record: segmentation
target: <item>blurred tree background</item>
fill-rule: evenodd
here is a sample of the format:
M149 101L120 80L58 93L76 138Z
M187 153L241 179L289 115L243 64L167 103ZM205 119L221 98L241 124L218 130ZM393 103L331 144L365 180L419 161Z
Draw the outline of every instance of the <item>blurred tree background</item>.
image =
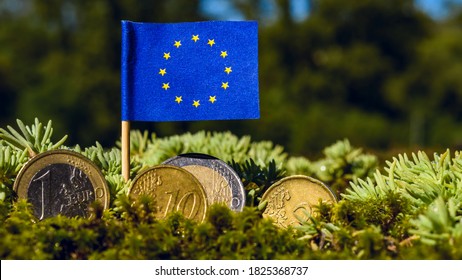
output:
M457 149L462 142L462 9L453 1L445 1L450 11L445 17L436 19L423 12L413 0L305 0L305 17L298 16L291 0L223 0L214 2L239 18L259 21L259 58L261 119L249 121L176 122L164 123L133 123L132 128L147 129L161 136L200 130L223 131L229 130L238 135L251 135L253 140L270 140L285 147L290 153L307 155L320 153L324 147L340 139L347 138L355 145L379 151L414 148ZM204 12L205 0L138 0L0 0L0 127L14 125L17 118L31 124L36 116L44 122L52 119L56 135L69 134L68 145L92 146L96 141L111 147L120 136L120 20L155 22L177 22L222 19Z

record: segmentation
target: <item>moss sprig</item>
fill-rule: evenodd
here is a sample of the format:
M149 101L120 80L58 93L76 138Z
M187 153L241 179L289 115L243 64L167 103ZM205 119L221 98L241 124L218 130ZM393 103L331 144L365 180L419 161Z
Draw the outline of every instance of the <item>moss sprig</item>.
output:
M282 146L275 145L269 141L254 142L250 136L245 136L239 137L229 132L212 132L200 131L196 133L187 133L165 137L158 137L154 134L149 135L147 132L138 132L134 131L130 133L131 145L131 152L135 158L145 165L151 166L159 164L171 157L186 153L204 153L218 158L226 162L233 160L237 162L242 163L251 158L255 159L259 165L267 164L271 159L275 160L278 164L282 164L287 157ZM120 141L116 144L120 147Z
M368 178L372 178L375 171L378 167L378 158L374 155L366 153L360 148L355 147L351 145L348 139L344 139L333 144L323 149L323 157L317 160L310 160L304 157L289 157L285 165L288 174L302 174L311 176L322 181L331 187L338 197L346 190L351 182L356 182L360 179L365 180Z
M261 198L266 190L274 183L279 180L283 178L285 174L285 170L277 166L276 162L272 160L268 163L262 166L257 164L253 159L248 159L242 164L232 161L228 163L236 172L241 179L244 185L245 190L247 194L246 205L251 207L260 205Z
M21 120L17 119L17 123L19 131L10 126L7 126L8 131L0 127L0 138L13 147L21 151L25 149L28 151L30 157L32 157L39 153L60 148L67 139L67 134L58 141L59 142L53 143L51 139L53 133L52 122L50 119L45 127L36 117L35 119L35 123L30 126L25 125Z
M27 150L20 151L4 144L3 141L0 141L0 201L8 200L6 201L12 201L14 197L13 186L14 178L19 172L22 167L27 160Z
M385 168L385 175L378 171L374 174L375 180L360 180L356 183L352 183L350 189L343 195L343 199L354 203L358 206L363 205L364 209L377 209L369 214L365 213L359 216L368 217L376 216L376 223L385 224L392 216L398 223L398 227L408 227L409 234L416 234L421 237L420 241L430 244L440 244L442 239L447 242L460 238L462 226L462 183L461 154L457 152L451 160L449 149L440 154L435 153L432 160L422 151L414 153L410 157L405 154L398 156L387 162L388 167ZM365 205L374 201L383 201L379 204ZM394 202L402 202L401 207L395 208L391 205L398 206ZM385 197L394 197L392 202ZM382 204L387 200L389 204ZM386 211L392 211L389 215ZM403 223L399 224L400 218Z

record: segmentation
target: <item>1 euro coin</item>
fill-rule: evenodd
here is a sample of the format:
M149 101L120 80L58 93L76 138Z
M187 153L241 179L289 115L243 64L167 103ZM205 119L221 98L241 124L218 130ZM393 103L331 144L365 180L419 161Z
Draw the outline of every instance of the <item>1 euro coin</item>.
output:
M59 214L70 217L80 216L89 217L89 205L97 200L106 210L109 206L110 198L109 191L106 180L97 166L87 158L78 153L67 150L54 150L39 154L28 161L19 172L17 176L13 187L19 198L27 199L32 204L34 215L41 220L50 217L59 215Z

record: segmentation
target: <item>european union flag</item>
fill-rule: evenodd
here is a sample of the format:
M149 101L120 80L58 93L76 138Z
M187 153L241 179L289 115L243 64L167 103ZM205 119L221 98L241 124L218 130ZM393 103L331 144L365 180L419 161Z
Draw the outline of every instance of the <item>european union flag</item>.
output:
M207 120L258 119L259 115L258 63L258 26L256 21L217 21L161 24L155 23L141 23L122 21L121 93L122 97L122 121L182 121Z

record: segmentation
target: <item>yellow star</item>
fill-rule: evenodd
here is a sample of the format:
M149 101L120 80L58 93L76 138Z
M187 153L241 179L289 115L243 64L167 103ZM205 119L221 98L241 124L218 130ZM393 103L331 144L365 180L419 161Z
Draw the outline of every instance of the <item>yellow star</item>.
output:
M226 90L229 86L228 83L229 82L222 82L222 86L221 87Z
M196 42L199 40L199 35L192 35L192 39L195 43Z
M176 102L179 104L183 101L182 98L182 96L176 96L175 101Z
M209 39L207 44L211 46L212 47L215 43L214 39Z
M232 71L231 67L225 67L224 73L225 72L228 74L230 74L231 71L232 73Z
M170 52L168 53L164 53L163 58L165 58L167 61L170 57Z
M177 49L178 48L181 46L181 41L175 41L174 45Z
M163 76L167 73L166 70L166 68L162 69L160 69L159 74Z
M194 100L192 105L197 108L199 105L200 107L200 102L199 104L200 100Z
M170 88L169 83L163 83L162 88L166 90Z
M211 102L213 104L216 100L216 96L209 96L209 102Z
M223 58L227 57L228 56L227 51L221 51L220 57L221 56Z

